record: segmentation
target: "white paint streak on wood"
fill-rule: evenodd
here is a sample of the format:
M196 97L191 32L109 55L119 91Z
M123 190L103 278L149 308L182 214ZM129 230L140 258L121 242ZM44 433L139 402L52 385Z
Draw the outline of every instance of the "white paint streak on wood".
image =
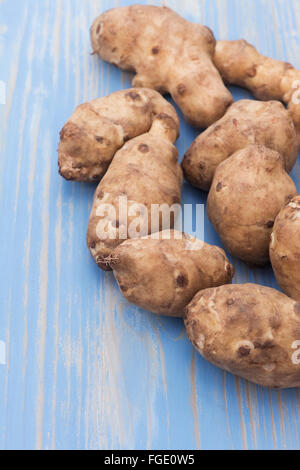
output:
M272 396L272 391L270 390L268 390L268 394L270 411L271 419L272 433L273 445L273 449L277 450L277 439L278 441L277 435L274 417L274 412Z
M90 53L91 49L89 35L89 31L90 25L89 16L84 12L82 12L81 17L81 46L80 48L83 59L82 61L81 68L83 71L83 101L85 102L89 100L89 83L91 79L90 68Z
M45 355L47 328L47 311L48 289L48 282L49 228L50 220L49 209L50 187L50 177L51 173L50 169L51 159L51 137L47 131L44 137L43 153L45 160L45 165L43 185L42 220L42 241L40 257L40 269L39 290L40 300L38 325L39 337L37 345L38 375L36 409L36 449L42 449L43 445L43 423L45 383L44 384L45 370Z
M23 17L22 23L16 38L15 45L16 43L14 50L13 55L15 59L11 61L10 79L8 85L8 98L6 108L6 128L7 130L8 121L10 114L12 104L13 100L16 83L18 75L20 59L22 54L23 48L24 36L27 23L28 15L28 8L26 8Z
M16 221L20 186L21 169L21 165L23 157L23 149L24 131L28 118L28 103L32 97L32 72L33 62L35 51L35 42L37 33L38 15L38 11L36 10L33 15L33 20L32 24L31 37L28 48L27 55L27 67L28 73L25 81L25 86L21 111L20 118L20 123L18 147L18 155L16 173L16 190L15 194L14 215L14 225L16 225Z
M283 448L286 449L287 447L287 440L285 424L284 417L283 409L282 394L284 392L278 391L276 394L277 401L279 412L279 419L281 436L283 444Z
M144 338L147 351L147 355L148 359L147 364L147 375L148 379L147 384L148 384L147 389L147 449L153 449L153 442L156 435L160 426L160 421L155 411L155 402L159 393L158 389L159 359L159 351L150 334L146 334Z
M251 435L254 448L257 449L257 432L259 429L259 423L254 419L255 408L252 395L251 384L248 382L245 383L246 391L247 407L248 407L250 423Z
M246 427L243 410L243 401L242 397L241 388L242 381L239 377L235 377L235 382L236 390L238 405L240 416L240 426L241 436L243 447L244 450L248 450L247 432Z
M102 313L99 308L94 308L94 325L90 327L88 322L87 325L87 330L90 334L88 348L88 358L90 366L88 367L87 398L85 410L85 431L86 435L85 442L85 448L89 449L89 441L91 435L95 436L95 448L105 449L108 448L108 437L100 425L101 417L105 413L101 406L101 388L102 384L101 375L101 367L103 347L102 334L98 327L98 320L102 317ZM99 295L95 295L94 300L94 305L98 306L101 298L103 298L104 291L101 283L99 291Z
M266 411L264 406L263 405L263 387L259 386L256 387L259 397L261 401L260 403L262 404L261 409L261 417L263 424L264 434L264 438L267 439L267 432L266 415Z
M23 398L23 415L25 410L25 388L27 372L28 334L27 326L28 322L28 314L29 284L29 277L31 257L32 230L33 210L34 186L37 158L37 150L40 125L41 107L36 105L34 108L34 112L32 117L31 130L30 136L32 136L31 143L32 155L29 168L27 182L27 190L28 198L27 202L28 228L27 237L24 244L24 258L23 262L25 270L25 279L23 300L25 324L23 343L24 364L23 367L23 381L24 385Z
M28 8L26 8L23 16L21 25L18 34L16 35L15 46L13 50L11 63L10 68L9 80L6 89L7 96L7 100L5 110L5 116L4 120L1 135L6 136L7 134L9 121L14 95L18 75L20 59L22 54L23 48L24 37L27 23L28 15ZM3 178L3 171L5 167L5 158L7 158L5 154L6 143L6 139L4 137L0 142L0 152L3 152L3 159L2 164L0 169L0 200L2 196L2 192L4 185L2 184L1 178Z
M74 57L75 65L73 68L75 76L75 101L77 107L80 103L81 91L81 76L80 57L81 55L80 46L79 29L80 25L78 21L78 16L76 16L73 20L73 39L75 35L75 40L73 45L74 53ZM74 32L75 30L75 34L74 36Z
M102 392L103 408L104 414L101 418L102 423L109 433L111 437L110 449L116 447L124 448L130 446L134 447L134 441L129 428L124 428L125 423L123 422L121 405L124 401L126 390L122 378L124 372L122 368L122 355L119 346L119 342L117 338L117 332L115 316L115 305L113 287L111 275L107 275L104 281L105 290L108 294L106 298L106 306L104 318L103 331L104 336L100 339L103 341L102 360L102 372L101 374L103 382Z
M194 350L193 349L192 353L190 373L191 385L191 404L194 421L194 431L195 437L196 449L199 450L201 449L201 444L200 425L199 420L198 401L198 397L196 379L196 370L195 366L196 358L196 351Z
M28 197L27 207L28 213L28 229L27 238L24 247L24 258L25 278L23 304L24 306L24 324L23 347L23 399L22 408L24 417L25 409L25 386L27 378L27 374L28 360L27 361L29 333L28 332L28 309L29 287L29 276L31 257L32 230L33 212L34 188L35 176L37 160L37 149L42 111L42 101L43 97L37 95L35 98L36 102L33 113L30 133L33 137L31 144L32 155L29 166L27 191ZM21 167L23 156L23 146L24 130L28 117L27 108L29 100L32 98L32 79L33 61L35 57L37 37L36 37L38 21L37 10L33 13L33 24L31 38L29 42L27 54L28 66L28 74L26 80L26 84L23 104L23 108L20 121L21 125L19 147L19 153L17 169L17 175L15 205L15 223L16 221L19 198ZM47 35L44 35L41 47L45 54ZM48 15L46 10L45 21L46 23ZM24 418L23 419L23 427L25 425ZM41 60L44 58L41 55Z
M72 32L71 23L72 22L71 15L71 9L70 0L64 0L64 7L65 7L63 19L64 25L64 45L65 51L64 55L65 69L64 67L65 72L66 86L66 91L69 91L70 87L71 65L71 61L73 57L72 50L72 46L71 41L72 37L71 30Z
M59 348L59 327L60 305L60 296L61 274L61 259L62 251L61 247L62 241L62 193L61 195L62 187L62 182L60 182L59 187L60 188L56 204L57 214L57 218L55 230L56 270L56 298L54 310L54 320L55 330L54 345L55 355L53 367L54 369L53 397L52 406L52 439L51 448L54 450L56 446L56 415L57 393L57 380Z
M154 331L155 335L155 342L158 346L159 350L160 366L160 371L164 392L166 411L167 409L167 421L168 437L167 435L169 447L170 447L170 415L168 399L168 390L167 377L165 360L165 356L163 346L160 337L159 331L157 327L155 325L153 321L152 316L150 316L151 325Z
M9 421L8 396L8 392L9 380L11 368L10 354L11 336L11 320L12 298L12 289L10 289L8 296L8 307L7 312L8 318L6 332L6 366L5 385L4 392L6 411L5 422L4 439L4 449L7 448L6 443L6 433Z
M63 237L62 230L62 187L63 181L61 178L59 182L57 199L56 204L56 212L57 216L55 230L55 248L56 270L56 299L54 309L54 328L55 332L54 337L54 361L53 368L54 372L53 377L54 382L53 385L52 412L52 424L51 428L52 432L51 447L53 451L56 447L56 427L57 399L57 394L59 350L60 344L59 345L60 333L59 327L60 321L60 298L61 292L60 288L61 284L61 271L62 241ZM71 20L70 1L66 0L64 5L65 5L64 15L60 12L61 19L64 23L64 29L65 33L63 38L64 42L64 56L65 69L66 91L68 91L70 87L70 57L72 56L71 47L71 37L70 26ZM55 58L55 49L58 55L59 40L54 48L53 60L57 63L57 58Z
M59 66L61 54L60 55L61 42L60 44L61 34L62 9L62 4L61 0L57 0L56 18L53 30L53 34L51 54L53 63L53 85L56 87L58 83Z
M225 412L226 428L228 437L231 447L232 450L234 450L234 446L232 438L231 430L230 426L229 411L228 412L229 405L227 395L227 391L226 387L227 377L228 373L225 371L223 371L223 384L224 402Z
M43 40L41 45L40 43L40 49L37 49L36 44L35 45L35 57L39 58L41 64L43 64L47 51L47 49L52 43L52 34L49 34L49 25L50 7L49 2L52 0L45 0L45 5L44 9L45 13L45 18L43 22L42 21L43 27Z

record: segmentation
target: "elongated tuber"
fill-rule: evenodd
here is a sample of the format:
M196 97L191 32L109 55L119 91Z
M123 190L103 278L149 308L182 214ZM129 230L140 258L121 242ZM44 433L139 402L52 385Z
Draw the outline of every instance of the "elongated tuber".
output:
M210 29L204 26L187 21L167 7L160 7L145 5L135 5L126 7L116 8L104 13L96 19L91 28L91 38L93 51L103 59L122 69L138 73L133 80L133 86L152 88L162 93L170 93L191 125L203 128L207 127L221 117L232 102L232 96L224 85L220 76L212 61L215 49L215 39Z
M288 105L290 111L294 121L298 136L298 142L300 146L300 71L296 70L291 64L263 56L254 47L244 40L230 41L225 40L217 42L214 59L215 63L223 78L227 83L237 85L248 89L253 93L255 97L261 100L279 100Z
M170 213L171 217L162 217L158 214L157 222L152 223L153 208L163 205L168 208L180 204L182 179L182 172L177 160L179 155L173 144L178 134L178 126L176 121L171 117L165 114L161 114L155 117L150 131L127 142L116 154L106 174L98 186L96 191L88 228L87 241L91 253L100 268L110 270L111 253L118 245L128 238L134 238L167 228L173 228L175 216L173 212Z

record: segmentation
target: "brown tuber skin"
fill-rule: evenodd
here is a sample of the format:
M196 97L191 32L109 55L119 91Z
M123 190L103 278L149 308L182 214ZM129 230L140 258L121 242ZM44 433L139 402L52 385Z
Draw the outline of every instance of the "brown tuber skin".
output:
M214 61L223 78L227 83L240 86L249 89L257 99L264 100L279 100L287 104L292 116L298 135L298 143L300 146L300 71L296 70L291 64L266 57L262 55L251 45L244 40L230 41L218 41L216 47Z
M260 144L278 152L283 156L287 172L291 171L297 159L298 154L297 137L293 122L289 113L279 101L263 102L248 100L241 100L236 102L229 108L224 117L211 126L196 139L186 153L182 163L182 167L186 178L191 184L202 190L209 191L215 171L218 165L237 151L245 148L251 144Z
M60 173L66 180L83 181L99 181L106 172L117 150L121 148L125 142L137 136L149 131L156 116L161 113L165 113L172 117L179 127L178 117L173 107L155 90L138 88L119 91L105 97L94 100L78 106L60 133L61 138L58 151L58 158Z
M273 232L271 236L270 251L270 258L277 281L284 292L295 300L300 301L300 196L298 195L287 205L279 213L275 221Z
M291 388L300 386L300 365L294 361L295 347L294 342L300 340L300 304L274 289L254 284L245 284L241 285L230 285L209 289L199 292L185 310L185 324L188 336L194 346L204 358L216 366L262 386L277 388Z
M204 26L187 21L167 7L161 7L142 5L117 8L107 11L97 18L91 28L91 38L93 50L104 60L109 62L124 70L132 71L138 73L133 80L133 86L152 88L162 93L170 93L182 111L186 119L191 125L202 128L206 128L221 117L233 100L231 95L224 85L220 76L212 61L215 49L215 39L210 29Z
M252 145L236 153L219 165L216 171L208 198L207 209L209 219L220 236L225 248L233 255L251 265L258 265L263 266L269 262L269 241L275 219L281 208L297 194L296 186L285 170L283 160L280 154L265 147Z
M154 239L152 235L138 239L128 240L118 246L112 254L112 261L110 265L123 295L128 301L154 313L171 316L181 317L185 307L199 290L224 284L231 283L234 273L234 269L227 259L224 251L217 247L209 245L191 236L182 233L182 232L166 230L154 235L158 238Z
M165 204L170 207L176 204L180 204L182 182L183 178L181 169L178 163L178 153L173 144L178 134L178 123L171 117L165 114L156 116L149 132L133 139L126 143L116 154L106 174L98 186L95 194L93 206L89 222L87 236L87 243L92 255L99 267L105 270L110 270L111 253L124 239L133 238L128 231L139 215L141 215L140 234L137 236L144 236L155 231L159 231L165 228L173 228L174 218L166 222L159 216L158 227L151 227L151 205L160 205ZM127 197L128 203L128 211L125 215L125 221L119 213L119 197ZM103 215L98 212L108 203L115 208L116 214L112 214L104 210ZM148 212L140 214L138 204L144 205ZM116 238L107 238L107 233L111 234ZM101 231L98 224L102 224Z

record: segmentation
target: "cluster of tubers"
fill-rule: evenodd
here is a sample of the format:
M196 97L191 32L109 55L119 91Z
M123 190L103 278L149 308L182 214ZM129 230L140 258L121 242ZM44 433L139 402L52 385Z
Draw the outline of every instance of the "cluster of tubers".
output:
M260 385L281 388L300 387L300 360L292 360L295 356L294 346L300 339L300 198L289 174L296 162L300 143L300 73L290 65L264 57L245 41L216 41L210 28L186 21L167 7L134 5L110 10L98 17L90 29L93 53L122 69L136 72L131 88L78 106L61 131L58 155L59 173L68 180L98 182L87 232L87 245L97 265L104 270L112 270L123 295L128 301L155 313L184 318L188 337L202 356L217 366ZM195 187L208 192L207 214L228 252L250 265L262 266L271 261L277 281L286 295L273 289L253 284L231 285L235 270L221 248L209 245L175 229L175 211L167 220L160 214L154 227L150 217L154 206L173 208L180 205L183 176ZM179 119L174 108L161 96L169 92L188 122L193 126L206 129L191 145L180 166L175 142L179 135ZM241 100L236 103L222 81L248 88L259 101Z

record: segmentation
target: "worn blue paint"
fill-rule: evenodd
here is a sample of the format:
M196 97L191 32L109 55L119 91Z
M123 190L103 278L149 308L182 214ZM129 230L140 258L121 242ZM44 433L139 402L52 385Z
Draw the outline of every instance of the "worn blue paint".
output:
M65 182L57 175L56 150L60 128L78 103L130 86L130 76L90 55L88 27L99 13L117 4L126 5L126 1L112 2L96 0L0 0L0 78L7 86L6 104L0 104L0 209L1 219L0 244L0 341L6 343L6 362L0 356L0 449L28 449L159 448L182 449L299 448L299 427L300 396L297 390L275 392L251 385L213 367L194 352L184 333L182 320L156 317L126 303L121 297L111 275L99 271L91 259L85 244L85 234L95 186ZM218 38L246 38L264 53L292 62L300 69L299 48L300 7L298 0L192 0L184 1L164 1L187 18L210 25ZM237 271L235 282L253 281L276 287L271 269L248 270L244 264L234 260ZM198 133L182 121L178 147L181 156ZM183 202L205 202L205 195L185 184L183 192ZM220 243L206 217L205 236L207 242ZM233 89L235 99L250 95L245 91ZM292 174L300 186L299 163Z

